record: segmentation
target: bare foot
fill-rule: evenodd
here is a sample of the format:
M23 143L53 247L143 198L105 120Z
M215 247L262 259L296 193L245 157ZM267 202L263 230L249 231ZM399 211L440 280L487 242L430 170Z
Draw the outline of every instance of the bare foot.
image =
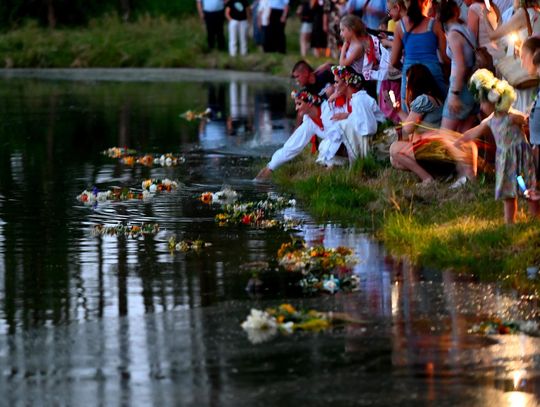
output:
M422 187L422 188L433 185L433 183L436 181L432 178L426 178L421 182L416 184L417 187Z

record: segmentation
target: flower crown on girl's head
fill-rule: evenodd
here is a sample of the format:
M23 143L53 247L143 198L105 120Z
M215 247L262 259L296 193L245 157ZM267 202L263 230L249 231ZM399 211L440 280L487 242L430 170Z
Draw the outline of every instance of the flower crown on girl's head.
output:
M476 99L493 103L495 107L495 111L502 112L508 112L510 108L516 99L516 94L513 87L504 80L500 80L493 75L493 73L486 69L479 69L471 76L469 83L469 89Z
M297 91L298 90L293 90L291 93L291 98L295 99L299 99L307 103L315 105L320 105L322 101L318 95L314 95L304 88Z
M356 73L353 69L348 66L337 65L331 67L332 74L342 80L344 80L347 85L360 86L364 83L364 79L362 74Z

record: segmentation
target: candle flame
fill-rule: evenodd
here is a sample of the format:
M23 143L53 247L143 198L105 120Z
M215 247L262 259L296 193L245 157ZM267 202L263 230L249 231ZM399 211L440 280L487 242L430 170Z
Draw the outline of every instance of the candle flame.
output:
M513 372L513 381L514 389L518 389L522 380L525 376L526 375L526 371L524 370L518 370Z

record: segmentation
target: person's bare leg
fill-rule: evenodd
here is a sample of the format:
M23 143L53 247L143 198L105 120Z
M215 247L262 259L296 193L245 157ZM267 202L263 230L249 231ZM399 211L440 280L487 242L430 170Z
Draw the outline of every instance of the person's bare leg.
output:
M507 225L515 223L517 210L517 198L513 197L515 198L510 198L504 199L504 216L505 222Z
M415 159L411 143L398 141L392 144L390 148L391 162L396 169L409 170L415 174L425 183L433 181L433 177L418 164Z
M527 201L528 203L529 213L532 218L540 218L539 202L538 200L528 199Z

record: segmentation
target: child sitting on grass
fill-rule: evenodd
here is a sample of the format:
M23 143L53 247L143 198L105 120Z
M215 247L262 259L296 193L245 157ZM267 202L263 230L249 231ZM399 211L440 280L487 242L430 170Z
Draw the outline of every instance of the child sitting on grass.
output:
M530 216L539 217L538 202L540 196L536 191L536 179L532 153L530 146L516 116L520 113L510 108L516 97L514 89L507 82L497 79L489 70L481 69L474 73L469 82L471 91L480 102L480 108L488 117L477 126L464 133L463 137L456 141L456 145L460 145L464 142L472 140L482 135L492 134L497 146L495 166L496 170L495 191L495 199L504 199L504 219L506 224L514 224L516 219L518 187L517 176L522 176L528 189L524 195L528 199Z

